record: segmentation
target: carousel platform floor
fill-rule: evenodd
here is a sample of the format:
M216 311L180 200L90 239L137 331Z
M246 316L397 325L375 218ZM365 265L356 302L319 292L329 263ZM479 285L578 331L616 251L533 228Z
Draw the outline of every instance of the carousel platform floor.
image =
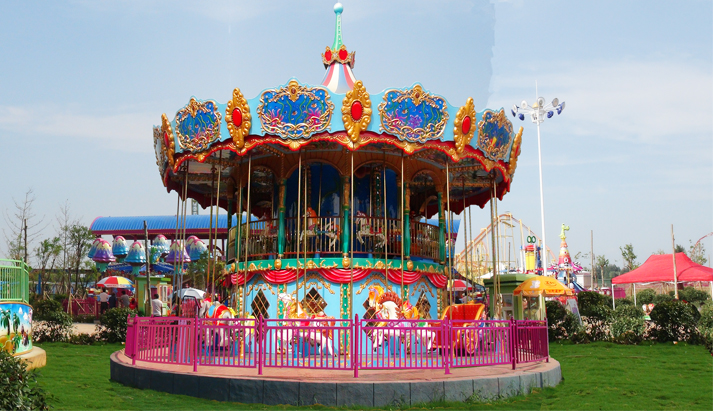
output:
M320 404L328 406L361 406L412 405L440 400L455 401L496 399L529 393L533 388L556 386L562 380L560 364L556 360L518 365L516 370L512 370L510 365L486 366L470 368L454 368L448 375L442 370L359 370L359 378L354 378L353 371L264 367L262 376L253 368L215 367L199 367L197 372L190 366L138 362L133 367L130 359L121 350L111 354L110 363L111 380L130 386L215 400L247 403L303 405Z

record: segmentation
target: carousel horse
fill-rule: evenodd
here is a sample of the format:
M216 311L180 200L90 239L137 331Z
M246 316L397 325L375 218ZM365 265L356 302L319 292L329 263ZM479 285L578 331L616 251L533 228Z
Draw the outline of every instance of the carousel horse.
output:
M402 301L400 297L395 293L390 291L384 292L382 287L378 285L373 285L369 287L369 307L374 309L376 313L376 319L401 320L417 320L421 319L418 309L407 301ZM372 345L375 350L383 343L384 339L392 336L396 336L402 338L409 334L415 333L418 341L430 351L436 338L436 332L432 330L427 322L421 322L415 323L411 321L400 323L381 321L376 324L377 327L385 327L391 323L395 330L375 330L367 335L372 339ZM408 331L402 328L411 325L420 328L417 330L412 330ZM410 339L407 339L407 351L410 350Z
M339 225L332 221L327 222L321 230L319 226L319 219L314 209L309 206L304 216L307 218L307 223L305 229L300 237L301 241L304 241L305 235L308 237L313 237L323 233L329 240L328 246L330 250L333 249L340 236L341 232Z
M326 348L330 356L334 356L332 337L332 332L325 330L322 331L313 329L295 332L293 328L286 328L278 331L278 337L283 352L300 338L302 338L307 341L313 346L318 345L322 348ZM291 295L287 293L280 293L278 296L278 301L282 301L284 305L284 311L289 319L296 320L301 320L295 323L302 327L309 327L312 319L334 319L334 317L327 317L323 312L316 316L312 316L307 313L299 302L295 301ZM331 326L336 323L333 321L326 323Z
M204 324L209 325L215 325L224 324L230 322L223 322L218 320L223 319L234 318L234 314L232 310L219 302L212 302L209 297L202 300L199 305L198 316L199 318L214 319L217 321L209 321ZM221 347L226 347L231 343L230 333L225 331L227 329L219 328L218 330L211 333L211 328L206 328L206 340L207 345L215 345Z
M354 221L356 226L356 236L359 242L363 245L364 243L364 237L375 237L374 248L380 248L384 246L386 242L386 238L381 229L380 228L375 230L370 224L366 214L360 211L356 212L356 217Z

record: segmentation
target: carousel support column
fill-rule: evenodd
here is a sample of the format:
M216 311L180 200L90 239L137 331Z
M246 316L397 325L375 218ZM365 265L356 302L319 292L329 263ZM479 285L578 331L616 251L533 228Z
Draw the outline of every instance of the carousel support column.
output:
M301 206L302 164L302 151L300 148L298 162L298 184L297 191L296 216L296 230L295 234L297 238L295 252L296 250L296 269L295 292L297 300L299 302L299 289L300 269L299 265L301 240L300 232L301 226L301 218L300 210Z
M342 215L342 239L341 237L343 258L347 258L349 254L350 229L350 188L351 186L349 177L345 176L342 179L343 188Z
M217 184L215 200L216 207L215 210L215 230L213 234L214 246L212 270L211 293L214 299L215 297L216 267L217 263L217 252L214 251L217 246L218 228L220 204L220 190L221 186L222 166L222 151L220 151L217 179ZM225 251L224 246L221 250Z
M209 236L207 270L206 291L210 293L211 301L214 299L213 293L210 286L211 282L211 275L212 271L211 267L213 264L213 257L212 257L215 253L213 238L213 205L215 189L216 168L214 164L211 169L211 186L210 203Z
M235 300L233 308L238 312L238 299L239 275L238 277L241 247L242 215L242 169L241 171L242 163L242 157L241 159L238 171L240 178L238 188L235 193L238 197L237 222L234 245L235 249L234 267L236 279L234 286L234 290ZM242 302L240 308L242 313Z
M354 289L353 279L354 257L354 246L353 239L348 238L347 240L349 244L350 256L349 262L350 274L349 303L349 318L352 318L353 314L353 299ZM354 220L354 153L352 149L351 153L350 194L349 198L350 204L350 213L351 217L348 224L351 228ZM713 295L713 281L711 287ZM358 327L358 322L354 325ZM355 339L358 337L356 334Z
M246 225L245 242L245 261L243 273L244 275L243 281L242 304L242 318L245 318L246 310L245 305L246 301L247 273L248 273L248 254L249 256L248 240L250 236L250 227L249 227L251 216L250 202L251 188L251 175L252 171L251 164L251 154L248 160L247 192L246 207L246 220L245 227Z
M452 229L452 224L453 216L451 212L450 201L450 187L449 183L450 181L449 164L447 159L446 161L446 178L447 216L448 220L447 229L447 237L446 241L447 253L447 264L448 276L449 280L453 280L452 275L452 258L453 250L450 245ZM451 286L451 302L455 303L454 293L453 286ZM451 321L452 319L452 310L449 310L450 316ZM449 281L450 284L454 281Z
M438 215L439 230L439 260L442 264L445 263L445 218L443 206L443 192L439 191L437 194L438 208L439 217Z
M282 260L284 252L286 240L285 231L285 212L286 214L285 195L286 186L287 178L281 178L279 186L278 205L278 211L279 209L278 218L278 259Z
M403 237L404 247L404 259L410 260L411 243L410 232L410 188L409 183L405 183L404 190L404 199L403 214L404 228L403 226L404 233Z
M404 220L405 220L402 216L401 221L400 233L401 239L400 243L401 247L401 296L402 300L407 301L408 297L404 292L404 275L405 253ZM404 155L402 152L401 161L401 182L400 186L401 190L400 196L401 206L401 210L405 210L405 192L404 169Z

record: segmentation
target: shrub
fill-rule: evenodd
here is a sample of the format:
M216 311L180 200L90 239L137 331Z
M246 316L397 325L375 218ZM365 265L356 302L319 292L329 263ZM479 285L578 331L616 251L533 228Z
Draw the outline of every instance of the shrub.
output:
M31 371L27 370L27 364L22 360L12 356L4 350L0 350L0 393L0 409L5 410L48 410L49 408L46 399L46 395L37 382L35 376Z
M84 333L79 334L71 335L68 341L69 343L77 345L90 345L98 341L98 336Z
M612 313L612 321L610 329L611 335L615 342L623 344L637 344L642 342L646 327L643 310L637 306L629 305L620 305Z
M590 316L592 311L592 310L596 310L595 307L604 306L611 306L611 299L604 295L598 293L596 292L586 291L584 292L580 292L577 296L578 303L580 314L583 316Z
M58 342L65 341L70 337L72 326L72 318L67 313L60 311L48 312L43 321L36 322L33 326L33 341L38 342Z
M566 316L567 312L564 306L558 301L546 301L546 312L548 324L548 335L549 341L553 341L566 338L566 332L562 324Z
M127 326L127 317L135 315L137 311L127 308L115 308L106 311L100 319L100 325L97 326L97 332L101 340L111 343L124 342L126 338Z
M697 289L693 287L686 287L679 291L679 299L681 299L691 303L701 303L707 301L710 297L709 293L705 291Z
M46 300L37 301L33 306L33 320L42 321L46 319L46 317L49 313L62 311L61 303L55 300L48 299Z
M609 340L609 334L610 336L609 328L611 321L611 317L612 309L606 305L596 305L588 308L587 315L582 317L587 335L591 341L604 341Z
M696 342L697 338L696 327L700 314L693 304L688 304L678 300L672 300L660 303L655 306L650 315L656 326L654 334L657 340L662 342L669 341L681 341Z
M630 297L626 297L626 298L616 300L616 305L617 309L619 306L634 306L634 301ZM638 300L637 303L638 305Z
M641 305L644 304L649 304L653 303L656 296L657 295L655 290L651 289L644 289L636 294L637 298L637 304Z
M657 305L664 302L673 301L674 299L673 295L665 294L658 294L654 297L653 302L656 306Z
M702 341L711 354L713 354L713 302L708 300L702 307L701 312L701 316L698 322L698 328Z
M60 305L63 301L68 299L68 295L66 294L54 294L53 296L52 294L52 299L60 303Z

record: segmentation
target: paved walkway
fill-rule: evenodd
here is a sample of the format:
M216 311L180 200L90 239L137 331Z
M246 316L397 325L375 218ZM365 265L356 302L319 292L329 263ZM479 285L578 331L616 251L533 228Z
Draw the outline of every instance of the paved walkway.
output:
M96 330L96 325L93 323L73 323L72 328L72 332L75 334L94 334Z

